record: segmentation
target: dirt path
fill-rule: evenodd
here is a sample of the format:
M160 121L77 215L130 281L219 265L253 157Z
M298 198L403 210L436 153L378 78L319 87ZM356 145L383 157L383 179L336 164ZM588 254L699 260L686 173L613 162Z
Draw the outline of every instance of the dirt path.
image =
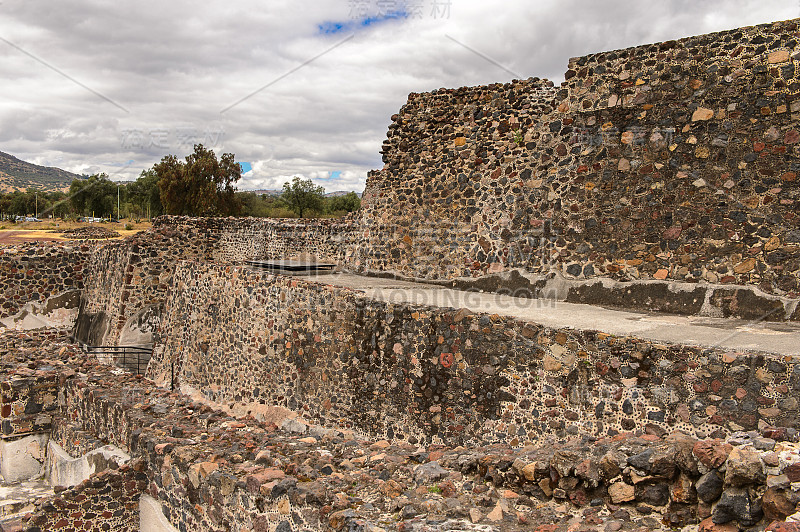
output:
M27 231L5 230L0 230L0 245L5 245L16 244L24 242L41 241L59 241L64 239L53 233L47 234L41 231Z
M17 244L25 242L44 241L56 242L70 240L61 236L61 233L54 233L47 230L0 230L0 246ZM125 230L119 229L118 232L121 236L109 239L90 240L94 242L99 241L108 241L122 239L140 232L142 229Z

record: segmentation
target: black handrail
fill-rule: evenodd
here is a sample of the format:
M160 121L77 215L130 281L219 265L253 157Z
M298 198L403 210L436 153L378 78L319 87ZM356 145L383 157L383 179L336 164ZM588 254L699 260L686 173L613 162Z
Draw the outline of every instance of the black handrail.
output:
M141 375L146 369L153 352L152 348L147 348L136 346L92 346L83 344L85 352L95 355L110 356L116 366L134 373Z

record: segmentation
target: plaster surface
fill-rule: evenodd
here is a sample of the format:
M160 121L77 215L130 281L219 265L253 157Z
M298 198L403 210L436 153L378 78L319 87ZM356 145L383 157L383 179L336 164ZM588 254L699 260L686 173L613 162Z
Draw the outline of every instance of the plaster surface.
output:
M12 483L29 480L41 474L44 465L47 442L49 438L48 434L41 433L28 435L14 440L0 440L0 473L6 483Z
M597 306L541 299L522 298L493 293L472 292L450 289L428 284L343 274L310 276L309 280L363 291L367 296L381 301L430 305L442 307L465 308L471 311L510 316L554 328L569 328L579 330L594 330L618 336L634 335L648 340L706 347L719 347L734 350L756 350L769 353L797 356L800 343L800 326L793 324L691 316L681 316L609 309Z
M178 532L178 529L171 525L164 515L161 505L159 502L148 495L144 494L139 498L140 518L140 525L139 529L142 531L155 532Z

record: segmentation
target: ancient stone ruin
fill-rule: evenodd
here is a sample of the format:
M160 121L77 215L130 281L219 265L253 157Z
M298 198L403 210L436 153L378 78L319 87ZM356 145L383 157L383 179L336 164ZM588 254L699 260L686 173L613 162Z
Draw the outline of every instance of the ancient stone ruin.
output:
M305 530L539 530L800 530L800 357L800 186L800 19L571 59L561 88L538 78L412 95L392 120L382 151L385 167L369 174L361 210L341 220L199 219L161 216L149 231L119 241L30 244L0 250L0 490L12 490L45 474L44 497L2 503L2 530L51 531L101 530L282 532ZM283 275L255 267L249 261L290 260L335 263L337 273L309 276Z

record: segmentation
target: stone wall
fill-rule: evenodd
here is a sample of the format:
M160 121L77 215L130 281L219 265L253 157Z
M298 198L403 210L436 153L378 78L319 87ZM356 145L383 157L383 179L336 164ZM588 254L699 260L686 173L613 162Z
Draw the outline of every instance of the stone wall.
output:
M90 247L77 244L57 245L47 244L28 244L16 247L0 248L0 328L31 329L50 327L71 327L78 311L79 292L83 287L84 265L90 255Z
M352 290L230 266L182 262L177 269L148 375L163 386L174 387L232 412L268 419L276 405L323 425L339 425L373 436L412 442L460 444L533 441L545 435L584 435L598 437L636 430L682 430L701 437L754 429L764 424L797 427L800 366L794 358L674 345L662 345L633 337L616 337L594 331L558 330L507 317L471 313L465 310L381 302Z
M49 364L48 357L57 357L57 353L50 345L55 339L62 340L66 337L66 330L39 329L32 331L20 332L7 330L0 333L0 439L14 439L24 435L51 432L53 418L59 409L58 396L61 373ZM35 359L41 362L28 362Z
M42 432L49 432L51 428L52 418L58 408L57 399L58 380L55 375L47 376L32 376L27 377L19 376L3 375L0 384L0 390L2 394L2 402L0 402L0 420L2 424L2 438L12 438L28 434Z
M795 529L783 519L798 519L800 456L796 429L764 426L760 432L736 433L725 439L700 439L678 432L663 435L654 425L636 433L620 433L611 438L540 439L533 445L422 446L356 436L352 432L307 425L297 420L285 421L280 428L247 416L240 419L159 388L146 379L114 371L64 344L53 358L26 357L24 364L58 373L63 422L94 436L122 442L133 458L130 464L92 477L80 485L38 502L35 511L26 518L24 530L136 530L136 500L144 493L150 494L176 529L204 531L341 530L383 528L434 528L446 523L449 529L476 530L491 526L497 530L517 530L539 525L552 532L570 531L576 522L609 529L662 530L701 522L702 530L725 524L747 528L755 525L772 532Z
M355 236L356 229L351 217L340 219L281 219L259 218L193 218L177 216L161 216L154 221L153 230L178 231L184 238L201 242L205 247L204 259L220 262L238 263L253 259L291 259L306 258L323 262L344 263Z
M181 259L205 260L208 253L208 236L200 229L183 227L176 225L154 224L153 229L124 240L111 243L98 247L88 263L85 289L82 295L80 313L76 329L76 336L80 341L93 345L117 345L120 336L127 332L135 338L129 341L132 345L149 343L151 331L157 326L160 306L171 283L176 262ZM142 324L142 318L150 322Z
M53 438L62 445L71 445L77 453L96 437L131 453L132 461L117 470L95 474L77 487L64 490L58 489L55 497L38 502L24 529L30 531L61 530L107 530L138 530L138 500L141 493L148 493L156 499L171 522L180 530L224 531L245 529L263 531L283 521L307 528L318 522L322 499L312 509L298 499L297 480L292 478L292 503L287 502L289 485L285 483L282 492L275 490L274 495L251 488L257 477L245 484L249 477L267 469L256 464L254 451L261 448L276 428L252 422L246 424L178 395L159 388L141 377L116 371L66 345L58 361L36 359L35 366L55 362L53 370L63 376L59 390L61 414ZM281 445L288 453L296 443L297 435Z
M385 167L379 172L371 172L368 176L361 212L365 238L359 247L356 265L367 270L390 271L415 277L444 278L479 275L503 270L503 264L495 256L499 242L516 242L535 260L546 231L544 220L536 220L533 201L542 191L528 182L537 178L527 166L533 165L530 150L536 147L533 136L541 121L554 110L556 90L551 82L535 78L525 81L410 94L408 102L394 115L382 150ZM530 236L530 242L521 240L521 236Z
M412 94L393 120L383 147L385 168L369 174L362 207L363 235L354 265L364 270L391 272L418 278L476 277L515 268L531 274L557 274L568 279L660 280L745 285L796 300L800 294L800 220L797 215L800 100L798 96L798 20L729 31L572 59L560 90L537 78L509 83Z
M302 259L333 263L339 265L345 263L348 257L356 229L350 218L338 219L313 219L309 220L293 219L235 218L208 219L201 221L197 219L178 219L174 217L163 217L158 220L158 224L192 225L200 223L211 226L209 245L209 259L222 262L236 263L252 259Z
M43 532L57 530L66 532L79 531L101 532L111 530L123 532L139 532L139 496L147 487L148 483L146 474L134 470L126 464L117 471L104 471L74 487L68 488L60 492L56 498L37 502L36 510L28 518L23 529L26 532Z
M106 435L93 433L80 428L80 423L74 424L65 418L56 417L53 421L50 434L51 441L56 444L68 455L72 457L80 457L89 453L106 445L103 440L107 439Z
M349 220L281 220L250 218L193 218L163 215L155 220L152 229L125 240L100 246L88 262L86 288L82 298L76 336L83 342L94 345L152 345L152 333L157 327L160 314L177 262L181 260L214 261L225 263L239 263L251 259L276 258L310 259L341 264L346 261L353 238L353 226Z

